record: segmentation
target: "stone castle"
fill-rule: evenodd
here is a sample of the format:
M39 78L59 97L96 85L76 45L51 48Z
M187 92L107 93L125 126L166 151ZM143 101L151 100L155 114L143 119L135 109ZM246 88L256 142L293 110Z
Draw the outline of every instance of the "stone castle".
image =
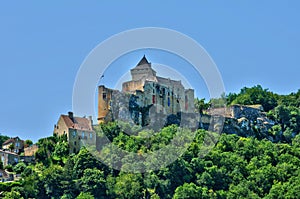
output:
M180 80L174 80L167 78L157 76L156 72L152 67L150 62L144 56L135 67L130 70L131 74L132 80L122 83L122 91L113 90L102 85L98 86L98 124L107 121L105 120L122 119L128 121L128 120L133 120L135 124L140 124L143 126L147 125L151 119L151 114L176 115L183 113L195 113L194 104L194 89L185 89Z

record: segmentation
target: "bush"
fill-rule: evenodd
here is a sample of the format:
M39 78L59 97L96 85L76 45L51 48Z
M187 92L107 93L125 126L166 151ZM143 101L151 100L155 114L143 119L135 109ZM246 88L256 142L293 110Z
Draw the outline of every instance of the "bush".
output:
M0 182L0 190L3 191L7 191L7 192L11 191L12 188L15 187L21 186L21 183L19 182L6 182L4 183Z
M26 168L26 164L23 162L19 162L18 164L13 167L13 171L17 173L17 174L21 174L25 169Z
M9 164L10 165L5 166L5 170L10 171L8 172L13 172L13 166Z

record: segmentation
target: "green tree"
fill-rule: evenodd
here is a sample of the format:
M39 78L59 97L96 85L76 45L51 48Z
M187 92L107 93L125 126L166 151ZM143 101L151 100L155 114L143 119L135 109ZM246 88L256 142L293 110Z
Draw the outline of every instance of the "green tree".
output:
M68 155L69 157L69 145L67 141L60 141L62 142L57 142L55 146L55 148L52 154L52 156L53 160L54 160L59 163L64 164L67 160Z
M227 197L228 198L232 199L241 198L256 199L260 198L257 194L253 192L249 186L250 186L248 182L242 181L239 184L235 185L231 185L228 192Z
M205 103L205 99L204 98L202 99L196 98L194 104L195 102L195 107L197 111L200 115L200 119L199 124L200 128L203 128L202 117L204 113L205 112L203 111L208 109L210 105L209 103Z
M54 152L57 141L57 137L51 136L49 137L40 139L37 143L38 147L39 147L36 153L35 152L35 157L37 161L41 162L45 165L48 166L52 163L51 154Z
M277 102L276 97L273 92L268 91L268 89L264 89L259 85L257 85L250 88L245 87L241 89L240 93L236 96L234 96L235 98L234 100L230 99L231 100L232 100L231 104L237 104L248 105L261 104L266 112L276 107L277 106Z
M144 195L143 180L141 174L123 173L121 175L116 178L116 182L114 188L114 194L115 194L117 198L123 199L132 198L142 198Z
M94 199L94 196L92 194L83 192L79 194L76 198L77 199Z
M103 171L101 171L95 168L91 169L87 168L89 169L84 170L84 174L83 175L78 181L78 186L81 191L85 193L90 193L96 198L106 198L106 195L105 180Z
M202 197L201 190L201 188L196 186L194 183L184 183L183 185L176 188L175 193L173 197L173 199L198 199Z
M55 165L51 165L51 166L43 171L40 178L40 181L44 188L47 196L50 197L58 198L63 195L62 181L64 180L63 177L63 169L61 166Z
M11 190L13 191L9 192L6 192L4 198L2 199L24 199L18 191Z
M24 147L28 147L32 145L34 143L30 140L25 140L24 143Z
M2 146L2 145L6 140L10 139L10 137L3 135L0 134L0 146Z
M13 167L13 171L17 173L17 174L21 174L25 169L26 168L26 164L24 162L20 162Z
M85 147L81 148L81 149L78 154L73 157L74 165L73 171L74 170L76 174L75 178L80 178L83 176L84 172L85 169L92 168L100 168L101 164Z

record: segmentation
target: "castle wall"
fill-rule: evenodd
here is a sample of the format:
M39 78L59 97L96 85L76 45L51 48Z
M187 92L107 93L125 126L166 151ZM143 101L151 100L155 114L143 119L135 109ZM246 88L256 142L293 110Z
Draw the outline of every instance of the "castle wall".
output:
M101 85L101 86L98 87L98 119L97 117L98 123L102 123L109 112L110 108L110 104L112 96L112 94L113 90Z
M115 119L128 118L125 114L129 114L129 120L133 113L135 118L144 111L149 109L149 112L158 114L172 115L176 115L179 113L194 113L194 89L185 89L180 81L156 76L156 72L151 68L151 64L144 56L135 68L131 69L131 74L132 80L122 84L122 95L117 91L100 86L98 88L98 123ZM110 103L112 103L112 109L110 109Z
M185 112L191 113L195 111L194 102L194 90L192 89L186 89L185 92L185 109L184 113Z
M135 80L137 81L129 81L122 84L122 91L125 92L133 93L137 90L141 90L142 91L144 90L143 85L144 87L144 81L140 80Z

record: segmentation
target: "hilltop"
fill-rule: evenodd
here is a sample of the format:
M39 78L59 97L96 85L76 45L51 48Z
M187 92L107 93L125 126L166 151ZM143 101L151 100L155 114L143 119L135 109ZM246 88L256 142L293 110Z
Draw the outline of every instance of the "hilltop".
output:
M197 99L195 104L203 120L199 125L199 129L195 130L195 135L187 149L177 160L164 168L157 170L149 170L145 173L133 173L116 170L111 168L92 155L88 146L80 148L79 152L70 154L69 144L66 136L53 136L41 139L35 144L39 147L35 155L35 161L31 163L20 163L6 167L12 172L21 174L21 179L15 182L0 183L0 189L7 198L140 198L264 198L298 198L300 187L300 91L286 95L278 95L258 85L251 88L243 88L240 93L230 93L222 99L213 99L206 103L204 99ZM110 122L94 127L98 143L104 135L116 146L123 150L137 154L142 158L146 155L168 146L173 139L178 143L187 139L190 132L186 131L177 139L178 127L174 125L167 126L154 134L150 131L146 131L130 136L124 131L125 127L133 132L137 129L124 123L122 127L116 122ZM100 148L102 157L112 161L117 161L121 169L128 170L141 168L141 165L134 161L129 153L120 159L117 153L104 143ZM219 114L218 109L224 105L224 98L226 99L226 111L221 113L226 118L222 136L206 131L209 117ZM218 140L217 144L205 157L201 157L204 141L213 143ZM162 159L152 159L144 166L150 169L152 163Z

